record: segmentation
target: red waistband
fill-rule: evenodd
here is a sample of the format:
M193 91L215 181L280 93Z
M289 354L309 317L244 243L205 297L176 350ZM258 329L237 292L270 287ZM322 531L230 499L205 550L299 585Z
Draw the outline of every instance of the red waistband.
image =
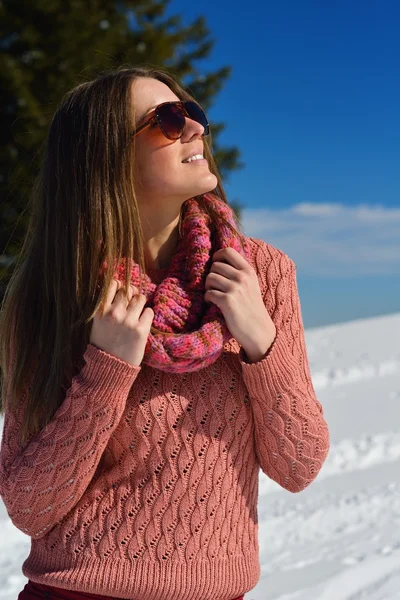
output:
M18 600L77 600L122 600L124 599L114 598L108 596L93 594L65 589L49 586L28 580L28 582L25 586L24 590L19 593Z
M124 600L119 598L81 592L58 588L34 582L28 579L28 582L25 586L24 590L19 593L18 600L87 600ZM244 595L243 595L233 600L244 600Z

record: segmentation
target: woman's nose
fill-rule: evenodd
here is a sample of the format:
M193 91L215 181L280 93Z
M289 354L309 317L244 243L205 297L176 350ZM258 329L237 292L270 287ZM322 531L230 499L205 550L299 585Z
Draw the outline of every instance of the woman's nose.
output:
M186 142L194 137L201 137L204 133L204 126L197 122L185 116L185 130L182 136Z

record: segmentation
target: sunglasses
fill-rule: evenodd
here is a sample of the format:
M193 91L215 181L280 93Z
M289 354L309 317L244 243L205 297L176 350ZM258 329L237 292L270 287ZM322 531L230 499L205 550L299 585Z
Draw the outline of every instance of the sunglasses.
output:
M173 140L178 140L183 134L186 127L186 117L190 118L203 126L204 130L203 136L209 135L209 124L206 116L204 112L198 104L192 101L174 101L172 102L165 102L158 105L154 110L154 115L147 121L132 132L132 135L136 135L151 125L158 125L166 138Z

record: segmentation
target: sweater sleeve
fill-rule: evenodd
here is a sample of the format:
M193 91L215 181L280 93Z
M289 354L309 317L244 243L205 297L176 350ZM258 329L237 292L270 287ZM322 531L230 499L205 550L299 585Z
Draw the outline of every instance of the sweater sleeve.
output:
M19 436L23 401L18 412L5 410L0 459L0 492L11 520L18 529L35 539L41 538L65 516L80 499L91 481L109 439L119 422L124 410L129 391L141 368L129 364L101 350L92 344L88 344L84 357L85 364L74 378L65 398L47 426L22 446Z
M297 285L295 264L283 251L268 261L263 251L264 260L258 259L259 276L267 282L261 285L266 306L276 327L276 336L266 355L255 363L249 363L242 347L239 353L244 380L250 397L255 423L256 449L260 466L263 472L285 489L292 492L300 492L316 478L329 452L330 438L322 407L316 396L312 382L306 349L300 302Z

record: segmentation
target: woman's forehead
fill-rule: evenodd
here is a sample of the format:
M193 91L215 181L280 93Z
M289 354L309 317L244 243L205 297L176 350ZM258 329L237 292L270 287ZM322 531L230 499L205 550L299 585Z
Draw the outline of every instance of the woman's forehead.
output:
M137 122L141 121L143 117L157 106L163 102L180 100L175 93L164 83L155 79L141 77L134 80L132 87L132 99L137 117Z

